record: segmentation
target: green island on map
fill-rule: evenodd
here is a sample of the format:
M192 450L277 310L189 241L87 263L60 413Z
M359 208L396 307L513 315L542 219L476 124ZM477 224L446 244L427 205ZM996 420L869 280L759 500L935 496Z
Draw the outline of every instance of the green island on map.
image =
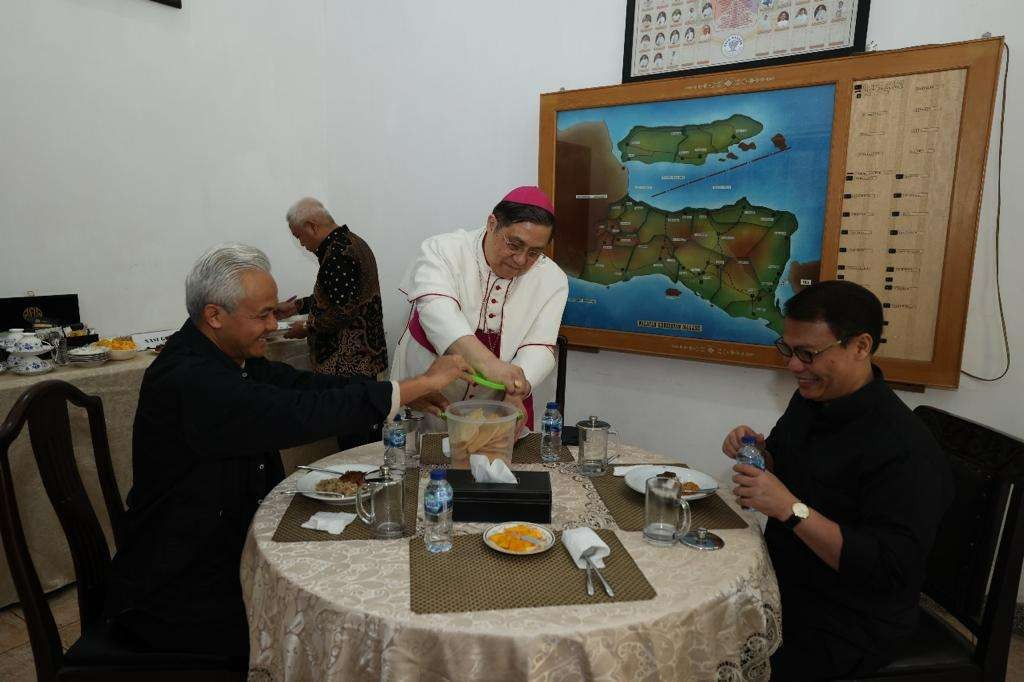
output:
M678 163L703 165L710 154L727 154L732 160L737 158L729 149L734 145L739 145L745 152L749 146L742 141L762 133L763 124L743 114L734 114L727 119L714 121L710 123L655 127L635 126L617 145L623 161L637 161L645 163Z
M610 286L643 275L663 275L687 288L732 316L766 320L770 328L782 334L782 314L775 300L775 292L790 256L790 237L799 227L793 213L753 205L745 198L718 208L685 208L679 211L667 212L627 196L609 205L607 220L597 226L597 248L588 252L579 279ZM680 292L668 289L665 296L678 297Z

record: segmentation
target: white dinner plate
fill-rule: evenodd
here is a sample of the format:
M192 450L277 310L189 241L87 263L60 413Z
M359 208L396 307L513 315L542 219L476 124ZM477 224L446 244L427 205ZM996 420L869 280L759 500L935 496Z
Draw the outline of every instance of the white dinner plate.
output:
M336 478L349 471L357 471L366 473L377 470L380 466L369 464L337 464L322 467L339 472L335 474L317 471L311 471L299 478L296 484L296 489L306 497L330 504L341 505L351 504L355 502L355 495L346 496L318 493L315 488L317 482L327 479Z
M675 473L680 483L692 482L698 485L703 489L713 488L717 491L718 483L714 478L702 472L685 467L661 465L644 465L631 470L625 476L625 482L632 489L642 494L646 494L646 481L650 478L657 476L663 472L668 471ZM698 493L682 496L689 501L702 499L713 493Z
M501 553L517 556L533 555L545 552L553 546L555 541L554 534L548 529L533 523L525 522L508 522L495 525L488 529L483 535L483 540L486 545L492 549ZM525 526L538 531L543 534L543 538L537 539L541 544L529 550L522 552L517 552L508 550L498 545L491 540L492 536L502 532L506 529L513 526Z

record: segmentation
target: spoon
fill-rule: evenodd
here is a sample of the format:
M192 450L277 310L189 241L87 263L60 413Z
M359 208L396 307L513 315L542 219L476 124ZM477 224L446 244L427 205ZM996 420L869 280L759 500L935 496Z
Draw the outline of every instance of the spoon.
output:
M586 556L586 561L589 567L593 569L594 573L596 573L606 593L610 597L614 597L614 592L601 572L596 566L590 556Z
M587 578L587 592L588 596L594 596L595 590L593 582L592 571L593 564L590 558L597 552L597 547L591 547L581 553L580 558L584 560L586 564Z
M524 541L536 547L540 547L543 543L539 540L531 536L523 534L512 532L511 534L516 538Z

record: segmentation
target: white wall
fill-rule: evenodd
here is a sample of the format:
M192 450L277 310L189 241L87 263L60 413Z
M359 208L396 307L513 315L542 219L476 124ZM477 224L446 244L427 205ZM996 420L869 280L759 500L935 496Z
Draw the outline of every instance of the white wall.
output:
M338 68L327 70L328 198L334 211L372 243L380 264L388 332L393 343L404 324L407 307L394 288L421 238L457 227L477 227L506 188L537 181L538 93L620 82L625 3L613 0L523 0L514 4L453 0L442 4L412 2L329 4L326 16L327 61ZM794 388L789 376L771 370L747 369L602 351L570 354L567 399L569 421L597 413L618 427L624 439L722 475L727 469L719 448L724 433L737 422L770 429ZM985 31L1007 34L1011 43L1024 32L1024 9L1009 0L905 0L875 1L868 36L882 49L977 38ZM994 225L994 184L990 182L980 237L964 367L987 376L1001 368L1000 333L994 311L992 244ZM1020 404L1024 375L1016 369L1003 381L990 385L964 378L958 392L929 390L923 395L901 394L912 406L924 401L1024 436ZM1006 150L1003 253L1016 254L1024 247L1016 223L1024 198L1012 190L1024 182L1024 140L1010 133ZM1011 306L1008 323L1013 339L1024 339L1024 318L1012 304L1024 282L1024 275L1007 257L1003 270L1004 293ZM1008 117L1021 121L1024 71L1012 73Z
M323 143L323 5L318 2L281 3L276 0L187 0L182 12L145 0L19 0L4 3L0 31L0 296L79 291L84 318L108 335L178 326L184 320L183 276L204 248L227 239L251 242L268 251L283 289L307 285L311 265L288 233L283 217L289 203L302 194L324 192L327 152Z

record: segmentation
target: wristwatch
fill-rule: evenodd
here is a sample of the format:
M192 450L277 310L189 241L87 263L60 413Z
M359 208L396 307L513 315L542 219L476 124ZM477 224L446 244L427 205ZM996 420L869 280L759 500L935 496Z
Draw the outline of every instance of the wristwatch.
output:
M804 503L797 501L792 506L792 513L789 518L783 522L786 527L792 530L803 520L809 517L809 508Z

